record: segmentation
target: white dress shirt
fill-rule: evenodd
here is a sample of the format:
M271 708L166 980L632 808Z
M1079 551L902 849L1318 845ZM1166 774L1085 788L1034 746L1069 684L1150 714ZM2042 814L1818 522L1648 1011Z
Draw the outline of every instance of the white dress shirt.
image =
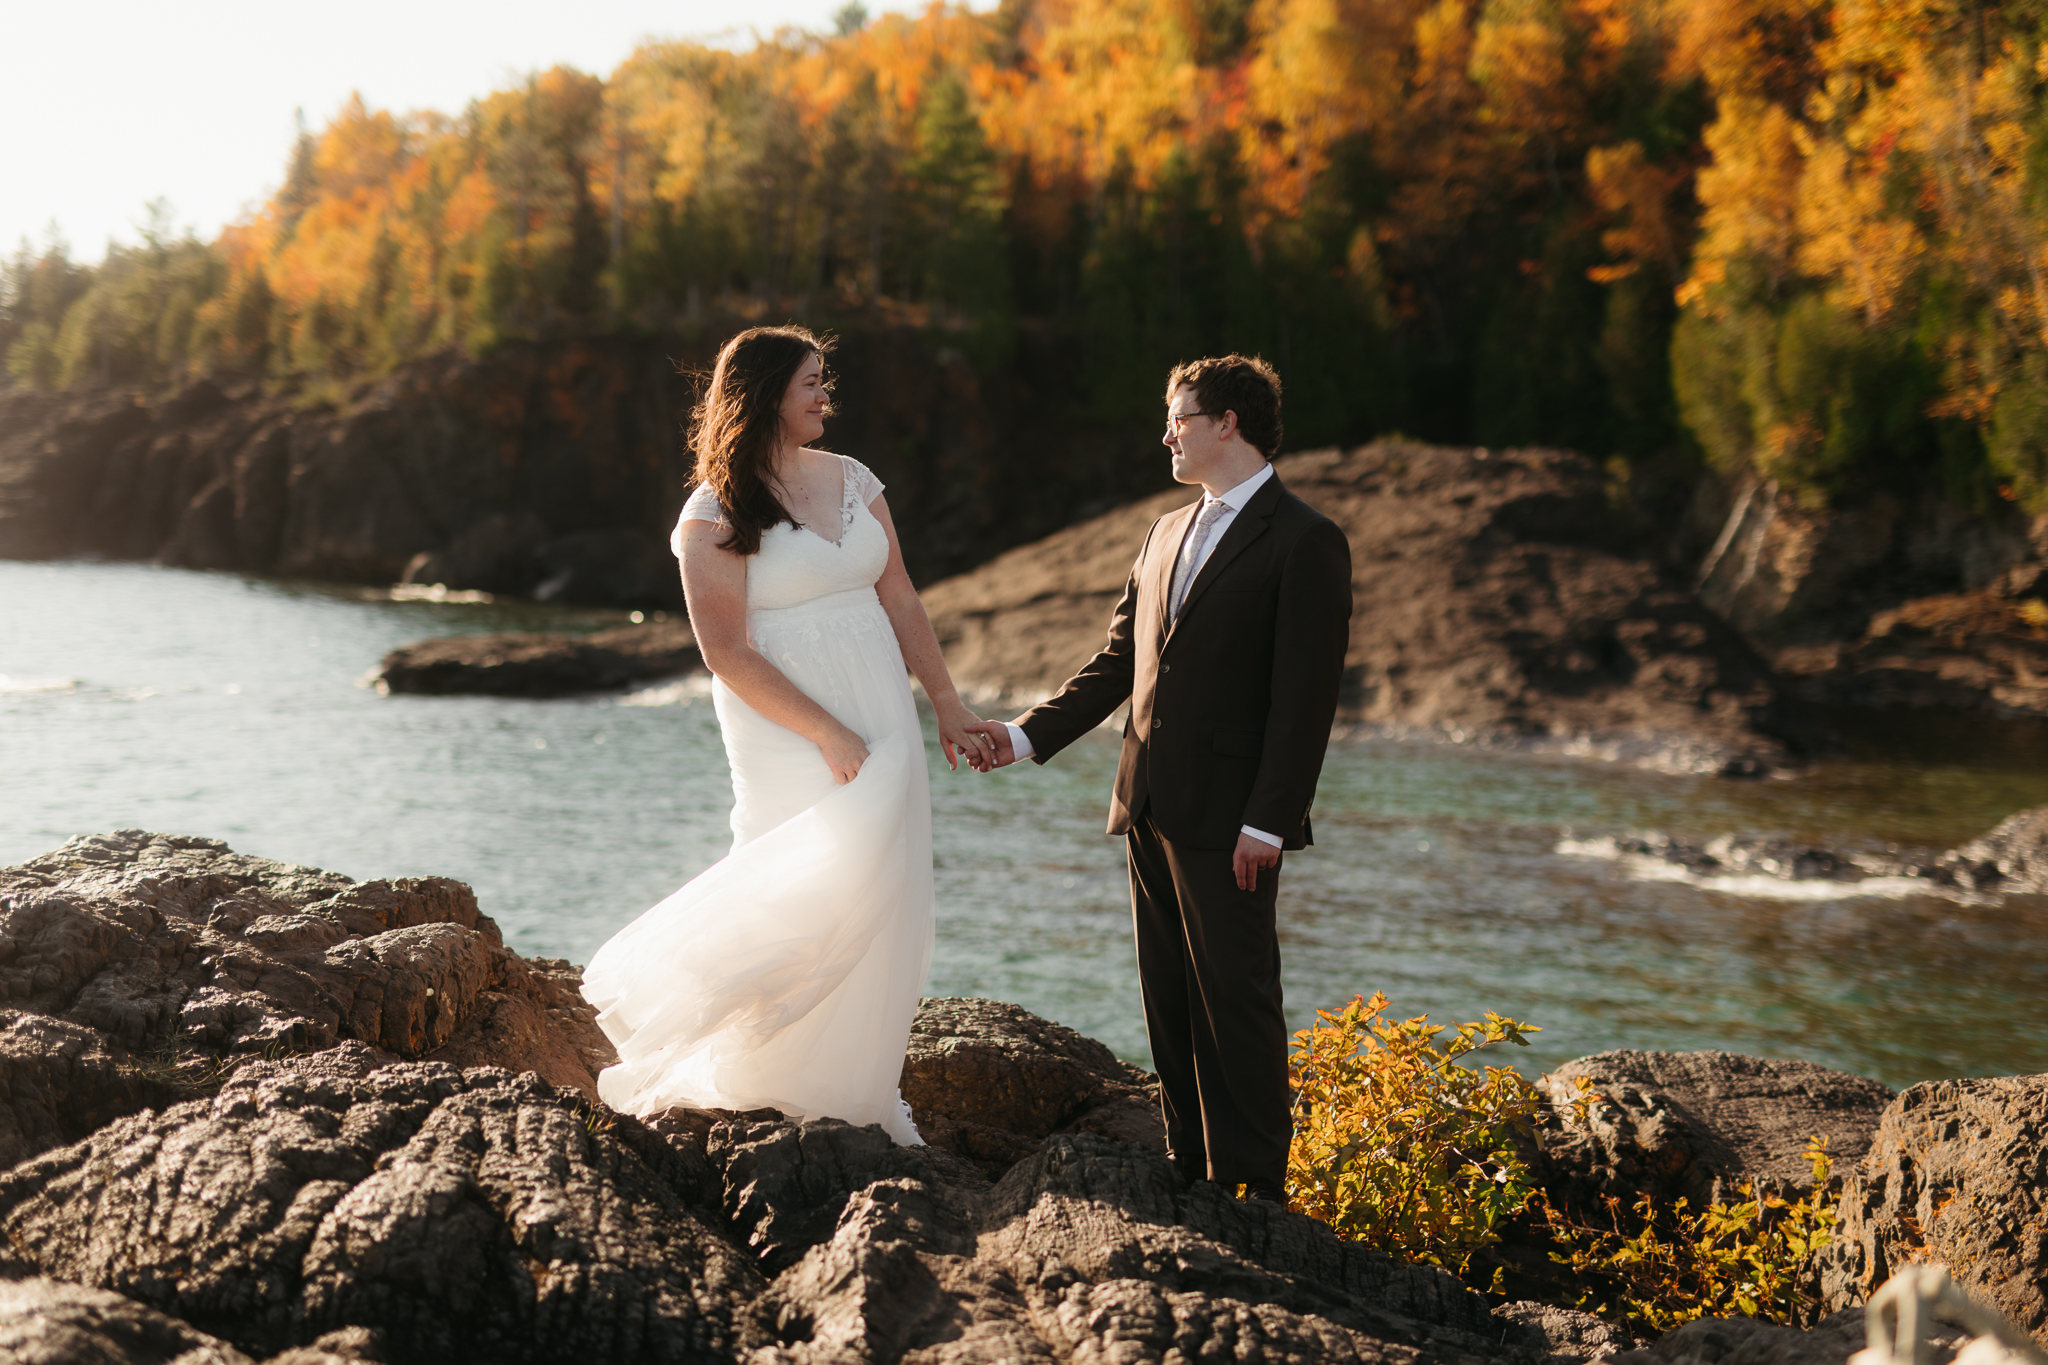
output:
M1211 504L1220 504L1223 510L1213 523L1206 541L1187 571L1187 582L1192 584L1238 514L1258 489L1274 475L1272 465L1266 462L1258 472L1217 497L1205 494L1195 520L1190 522L1190 532ZM1006 722L1016 761L1022 761L1033 756L1036 748L1018 725ZM1247 825L1241 831L1276 848L1284 846L1282 838Z

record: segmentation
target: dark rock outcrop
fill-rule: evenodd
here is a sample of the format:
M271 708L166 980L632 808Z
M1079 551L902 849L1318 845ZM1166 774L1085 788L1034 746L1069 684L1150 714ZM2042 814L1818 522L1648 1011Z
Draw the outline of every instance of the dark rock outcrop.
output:
M1625 1210L1644 1192L1661 1205L1683 1197L1693 1209L1734 1197L1744 1181L1783 1191L1804 1191L1812 1187L1811 1168L1801 1157L1811 1136L1824 1137L1836 1170L1846 1170L1870 1149L1873 1134L1894 1093L1881 1083L1802 1061L1774 1060L1723 1052L1611 1051L1568 1062L1545 1077L1548 1102L1537 1129L1538 1173L1553 1202L1589 1217L1601 1215L1606 1197L1618 1197ZM1590 1081L1599 1098L1582 1124L1576 1120L1568 1103L1580 1078Z
M442 551L422 551L411 558L399 579L401 585L526 597L541 601L591 605L682 604L674 557L660 536L641 529L600 530L553 536L534 511L487 515Z
M423 641L386 654L373 681L382 692L432 695L475 694L506 696L549 697L609 689L700 670L703 661L687 624L664 620L606 630L585 636L532 633L453 636Z
M677 458L680 383L656 348L616 342L512 347L485 360L444 353L409 365L363 388L341 407L308 406L204 380L164 399L126 393L0 394L0 554L19 559L84 553L291 576L392 583L419 553L452 547L483 522L528 513L518 589L541 582L542 550L593 532L630 533L641 561L651 561L681 500L687 464ZM589 604L655 608L681 605L672 571L624 584L623 598L600 592L581 599Z
M1385 441L1361 449L1294 454L1276 462L1288 487L1344 527L1353 547L1355 612L1342 715L1390 731L1575 743L1668 766L1747 773L1783 760L1772 674L1735 632L1699 603L1608 506L1602 471L1588 459L1560 452L1462 450ZM1150 522L1194 496L1184 488L1138 502L996 559L969 575L937 584L923 594L958 680L987 691L1026 696L1050 691L1096 649Z
M1890 846L1884 849L1837 849L1781 839L1723 836L1702 843L1653 832L1587 839L1566 838L1559 851L1581 856L1655 860L1699 879L1758 876L1791 881L1830 881L1848 886L1875 878L1920 878L1931 885L1987 895L2048 894L2048 807L2037 807L2013 814L1984 835L1946 852Z
M913 1022L900 1088L926 1140L999 1173L1037 1149L1044 1138L1056 1133L1091 1132L1164 1151L1165 1142L1155 1080L1117 1057L1103 1044L1006 1002L966 998L924 999Z
M118 1293L37 1277L0 1283L0 1359L15 1365L253 1365L251 1358L227 1343ZM381 1336L371 1328L351 1327L323 1334L308 1345L290 1348L271 1358L263 1365L385 1365Z
M666 540L687 494L692 461L682 437L694 385L683 373L708 373L719 343L750 320L725 315L698 337L579 339L507 344L480 358L449 351L411 361L332 403L265 395L254 386L201 381L171 395L88 390L43 394L0 383L0 557L33 559L85 554L277 575L389 584L401 580L599 606L678 609L683 601ZM921 583L973 567L997 551L1051 532L1074 518L1164 485L1167 465L1149 413L1125 426L1076 412L1062 397L1088 391L1075 350L1028 328L1002 372L984 378L940 333L868 320L845 329L832 363L840 379L827 443L871 465L884 482L911 576Z
M1917 599L1875 615L1859 639L1777 650L1777 662L1788 686L1812 700L1875 708L1909 708L1981 713L2001 717L2048 717L2048 607L2038 595L2016 599L1984 592Z
M1822 1292L1833 1307L1858 1304L1902 1266L1923 1260L1941 1263L1968 1294L2043 1341L2048 1341L2048 1151L2048 1075L1925 1082L1903 1091L1882 1115L1868 1155L1847 1173L1833 1246L1822 1251Z
M2034 578L2048 558L2048 515L2026 516L2012 506L1968 510L1938 496L1910 502L1885 491L1849 503L1816 505L1772 484L1749 481L1730 486L1710 476L1701 484L1680 536L1698 556L1701 595L1716 611L1767 649L1860 638L1874 617L1916 599L1983 592L2022 598L2034 590Z
M742 1310L763 1288L753 1264L685 1200L708 1182L702 1159L533 1076L428 1063L390 1063L356 1043L308 1057L243 1065L214 1098L120 1119L76 1146L51 1151L0 1176L1 1271L63 1279L119 1292L255 1352L269 1353L347 1326L374 1327L395 1361L725 1360L759 1340Z
M1592 1314L1547 1303L1523 1301L1504 1304L1494 1310L1497 1318L1520 1325L1524 1332L1545 1343L1553 1356L1569 1360L1607 1359L1616 1354L1643 1345L1641 1341L1622 1328Z
M431 1057L533 1069L564 1086L588 1091L613 1053L577 989L581 974L565 963L525 960L510 952L466 885L438 878L356 883L332 873L236 854L216 840L122 831L79 839L0 874L0 1001L10 1013L0 1036L0 1076L11 1098L12 1132L0 1131L14 1161L127 1113L201 1090L242 1058L320 1050L350 1038L403 1058Z
M1492 1314L1485 1300L1436 1269L1402 1264L1336 1238L1318 1223L1273 1207L1240 1205L1209 1184L1184 1189L1161 1154L1091 1134L1053 1136L991 1188L961 1163L946 1167L903 1151L861 1172L880 1177L847 1193L835 1224L775 1279L757 1306L759 1320L795 1362L853 1359L961 1362L1219 1358L1271 1362L1487 1359L1529 1362L1553 1349L1541 1326ZM800 1139L807 1148L838 1144L842 1154L795 1159L790 1141L752 1129L726 1151L759 1152L764 1139L784 1171L806 1172L813 1163L848 1177L861 1168L859 1129L809 1124ZM737 1231L746 1231L748 1214L729 1197Z
M93 1028L32 1012L0 1009L0 1168L11 1166L49 1148L80 1140L115 1118L180 1097L173 1079L114 1050Z
M0 1175L0 1274L46 1276L125 1295L144 1308L120 1310L202 1347L204 1333L252 1356L374 1338L377 1361L922 1360L949 1362L1226 1357L1259 1362L1494 1360L1529 1365L1604 1340L1597 1322L1563 1311L1502 1313L1441 1271L1389 1259L1278 1207L1240 1204L1206 1183L1184 1188L1161 1154L1089 1133L1054 1136L992 1186L973 1165L936 1148L897 1148L876 1128L739 1119L651 1126L605 1112L530 1075L389 1060L353 1042L308 1057L245 1063L213 1098L133 1115Z

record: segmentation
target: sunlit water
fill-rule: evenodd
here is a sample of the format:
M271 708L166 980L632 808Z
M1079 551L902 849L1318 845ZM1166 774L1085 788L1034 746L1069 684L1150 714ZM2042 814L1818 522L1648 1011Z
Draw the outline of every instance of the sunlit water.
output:
M1280 904L1291 1019L1381 988L1401 1013L1464 1019L1494 1009L1545 1029L1515 1060L1527 1071L1609 1047L1714 1048L1810 1058L1901 1084L1933 1076L2048 1071L2048 898L1967 899L1889 883L1861 892L1755 881L1702 884L1594 853L1605 836L1655 829L1697 841L1728 833L1796 838L1849 848L1954 845L2023 807L2048 803L2048 742L2035 732L1957 725L1888 736L1886 755L1831 762L1796 780L1746 783L1429 743L1345 742L1332 747L1316 806L1317 847L1286 859ZM0 863L16 862L82 833L134 826L222 838L238 850L368 877L439 874L467 880L518 951L584 960L612 931L724 853L730 792L715 719L701 683L570 700L381 697L357 683L387 649L430 634L617 623L528 607L379 602L360 592L124 565L0 563ZM1146 1062L1120 845L1101 832L1116 743L1095 735L1047 767L950 774L932 747L939 938L930 991L1009 999L1103 1039L1129 1059Z

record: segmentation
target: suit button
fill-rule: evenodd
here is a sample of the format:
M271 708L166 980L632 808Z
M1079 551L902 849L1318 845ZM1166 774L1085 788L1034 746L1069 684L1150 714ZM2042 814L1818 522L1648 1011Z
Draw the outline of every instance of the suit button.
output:
M1152 727L1155 731L1160 727L1162 723L1161 719L1155 718L1152 722Z
M1161 664L1161 673L1169 673L1171 670L1171 664Z

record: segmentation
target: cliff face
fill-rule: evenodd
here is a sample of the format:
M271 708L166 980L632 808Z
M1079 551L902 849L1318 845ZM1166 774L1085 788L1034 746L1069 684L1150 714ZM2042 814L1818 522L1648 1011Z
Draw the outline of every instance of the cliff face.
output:
M1388 441L1347 452L1319 451L1284 457L1275 463L1285 485L1344 528L1352 545L1354 612L1342 707L1346 718L1386 729L1587 743L1668 766L1746 773L1782 760L1784 747L1771 735L1777 692L1770 672L1735 632L1702 605L1608 506L1602 472L1584 457L1554 451L1454 449ZM1195 495L1179 488L1138 502L1014 551L923 593L956 674L967 686L1023 696L1047 694L1099 647L1112 609L1151 521Z
M444 547L487 517L528 513L540 541L604 531L659 550L660 506L681 497L683 474L673 435L681 386L656 350L612 346L519 350L481 361L446 355L406 367L339 408L305 408L205 380L157 402L122 393L0 395L0 554L21 559L83 554L292 576L395 583L415 554Z
M2007 504L1977 513L1937 497L1912 504L1886 493L1840 507L1807 507L1769 483L1728 486L1703 484L1684 533L1702 548L1696 583L1701 599L1744 632L1773 664L1793 692L1813 700L1868 707L1921 708L2017 717L2048 718L2048 513L2028 518Z
M168 397L106 392L43 394L0 387L0 557L91 555L299 577L395 583L408 571L449 586L621 606L675 606L680 598L665 540L690 483L681 429L695 390L676 368L708 369L715 348L672 340L577 341L508 347L482 359L447 352L406 366L335 406L308 407L205 380ZM923 581L958 572L1093 510L1157 487L1166 477L1150 433L1065 421L1071 359L1027 336L999 380L985 382L962 356L917 330L881 328L849 337L834 358L840 407L825 444L865 461L885 480L912 574Z

